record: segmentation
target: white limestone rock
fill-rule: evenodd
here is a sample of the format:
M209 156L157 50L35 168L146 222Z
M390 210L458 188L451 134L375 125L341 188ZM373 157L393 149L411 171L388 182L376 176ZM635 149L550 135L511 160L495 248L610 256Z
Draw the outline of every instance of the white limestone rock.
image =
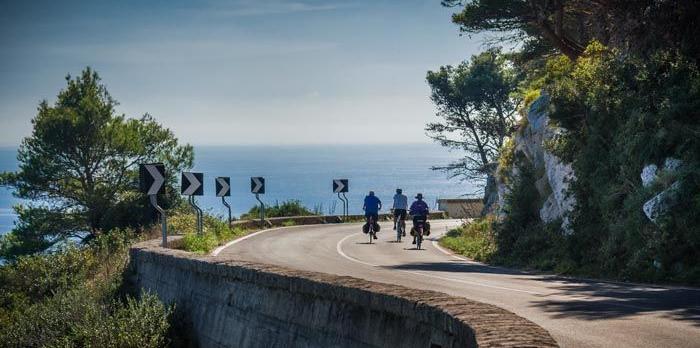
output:
M515 150L525 155L537 173L544 173L541 177L537 178L535 184L540 195L547 198L538 213L543 222L551 222L562 218L562 231L567 234L572 233L568 216L573 210L576 202L573 196L569 194L569 186L576 178L572 167L544 148L544 142L558 136L564 136L566 131L562 128L555 127L550 124L547 109L549 98L545 93L532 103L527 115L528 125L514 136ZM499 184L498 191L499 201L502 203L508 191L504 184Z
M644 167L641 173L641 178L643 187L649 187L657 177L658 168L655 164L651 164Z
M658 218L670 210L677 202L677 191L681 188L680 182L676 181L668 188L644 203L642 209L649 220L655 223L657 222Z

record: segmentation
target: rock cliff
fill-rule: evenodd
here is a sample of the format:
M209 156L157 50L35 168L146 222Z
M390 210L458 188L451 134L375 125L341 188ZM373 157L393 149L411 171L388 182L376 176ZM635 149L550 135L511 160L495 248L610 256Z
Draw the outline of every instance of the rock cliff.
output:
M574 208L576 202L573 196L569 194L569 184L577 178L570 164L564 162L546 148L545 144L564 134L567 130L551 125L547 110L549 99L548 95L543 95L532 103L527 113L527 123L517 131L513 138L513 151L517 154L521 154L532 166L537 177L535 185L543 203L540 209L539 214L543 222L551 222L558 219L562 219L562 232L571 233L569 214ZM502 208L509 189L507 182L504 177L498 177L498 188L499 204ZM517 178L519 173L516 166L504 169L510 177ZM501 216L504 210L500 209Z

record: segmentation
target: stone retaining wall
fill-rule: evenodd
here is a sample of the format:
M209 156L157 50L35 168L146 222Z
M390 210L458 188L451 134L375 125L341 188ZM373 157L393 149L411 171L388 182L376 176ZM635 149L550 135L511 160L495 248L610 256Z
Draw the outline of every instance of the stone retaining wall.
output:
M191 338L201 347L431 347L556 346L555 342L545 330L529 321L497 307L432 291L419 290L347 277L287 269L275 266L238 261L221 262L212 257L196 257L188 252L158 247L158 240L136 244L131 250L130 280L136 288L144 288L155 293L166 303L174 303L192 324Z
M355 221L364 221L364 215L351 215L344 217L333 215L325 216L313 215L311 216L274 217L265 219L265 227L279 227L291 222L295 225L330 224L328 223L341 223L345 220L350 222ZM262 226L260 220L240 220L232 222L232 226L236 227L237 226L245 228L254 228ZM447 215L443 211L430 212L428 219L432 220L437 219L445 219ZM393 220L393 215L389 214L380 214L379 220Z

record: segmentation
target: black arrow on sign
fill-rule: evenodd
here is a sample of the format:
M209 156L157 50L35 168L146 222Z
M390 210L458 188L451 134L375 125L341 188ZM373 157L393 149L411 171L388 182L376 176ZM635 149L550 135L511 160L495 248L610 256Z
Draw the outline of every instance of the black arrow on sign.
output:
M265 192L265 179L262 177L251 177L251 192L255 194L264 194Z
M230 196L230 178L228 177L217 177L215 181L216 191L216 196L219 197Z
M348 192L349 187L348 183L348 179L334 179L333 182L333 192L336 193L344 193Z
M203 173L183 172L181 180L181 192L183 195L194 196L199 196L203 195Z
M140 190L144 193L150 195L165 194L165 189L164 183L165 181L165 169L163 163L154 163L150 164L140 164L139 168Z

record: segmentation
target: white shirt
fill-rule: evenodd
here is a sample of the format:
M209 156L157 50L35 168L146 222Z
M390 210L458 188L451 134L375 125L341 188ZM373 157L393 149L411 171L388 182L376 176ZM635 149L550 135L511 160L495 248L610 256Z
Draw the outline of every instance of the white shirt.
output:
M406 195L400 194L395 194L393 198L393 209L402 209L406 210L408 207L408 200Z

